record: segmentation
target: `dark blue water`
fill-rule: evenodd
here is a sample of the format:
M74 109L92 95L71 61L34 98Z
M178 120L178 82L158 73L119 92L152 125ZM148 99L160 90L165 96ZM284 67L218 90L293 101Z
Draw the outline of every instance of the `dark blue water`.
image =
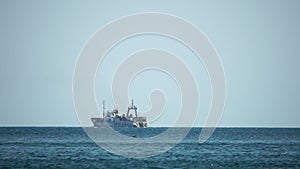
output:
M218 128L210 139L206 143L202 144L197 143L201 128L193 128L184 140L172 149L162 154L153 157L138 159L128 158L112 154L107 152L101 148L90 139L81 128L39 128L35 127L29 128L0 128L0 168L300 168L300 129L281 129L261 128L257 129L253 128ZM165 130L167 128L157 128L135 129L126 128L119 129L121 133L134 134L138 137L152 136Z

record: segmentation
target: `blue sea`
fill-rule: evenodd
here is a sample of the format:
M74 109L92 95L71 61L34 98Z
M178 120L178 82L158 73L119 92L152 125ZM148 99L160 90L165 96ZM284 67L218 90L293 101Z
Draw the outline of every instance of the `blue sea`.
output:
M106 151L93 142L80 127L0 127L0 168L106 168L140 168L205 168L300 168L300 128L218 128L206 143L198 144L198 139L201 128L192 128L188 135L178 144L170 150L156 156L145 158L129 158L112 154ZM120 128L118 132L136 137L142 137L153 136L166 130L168 128ZM157 143L152 146L159 146L160 143ZM99 130L91 128L90 130Z

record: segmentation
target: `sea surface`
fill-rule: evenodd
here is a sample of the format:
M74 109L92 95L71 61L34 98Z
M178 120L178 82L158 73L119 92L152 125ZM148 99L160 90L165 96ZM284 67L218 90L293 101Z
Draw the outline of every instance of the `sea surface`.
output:
M293 168L300 168L300 128L217 128L211 138L206 142L201 144L197 142L201 128L192 128L189 134L178 144L168 151L153 157L143 158L129 158L112 154L106 151L93 142L87 135L81 127L0 127L0 168L123 168L190 168ZM117 130L121 133L138 137L148 137L156 135L166 130L168 128L123 128ZM152 145L159 146L160 142ZM91 128L90 130L99 130ZM180 132L180 127L177 131Z

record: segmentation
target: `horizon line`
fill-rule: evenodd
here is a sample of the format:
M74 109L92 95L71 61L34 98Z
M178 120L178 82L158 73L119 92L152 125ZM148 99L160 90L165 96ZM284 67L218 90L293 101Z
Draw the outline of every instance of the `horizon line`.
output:
M0 125L0 128L11 127L30 127L34 128L35 127L42 127L40 128L47 127L55 127L78 128L93 128L92 124L91 126L69 125ZM218 126L214 128L300 128L300 126ZM213 127L195 126L191 127L185 126L182 126L178 127L173 127L176 128L211 128ZM150 126L146 128L172 128L172 126Z

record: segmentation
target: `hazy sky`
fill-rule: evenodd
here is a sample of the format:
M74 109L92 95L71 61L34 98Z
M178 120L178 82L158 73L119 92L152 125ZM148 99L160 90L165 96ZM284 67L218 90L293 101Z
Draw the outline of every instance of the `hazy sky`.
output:
M300 97L300 49L300 0L267 0L197 1L149 1L143 0L129 1L125 0L117 1L34 1L0 0L0 126L24 125L37 126L74 126L79 125L73 104L72 95L72 80L75 63L81 49L92 34L109 22L125 15L140 12L160 12L167 13L181 17L189 21L199 28L210 40L217 50L224 67L227 86L226 106L220 126L300 126L300 109L299 105ZM209 81L202 65L185 56L192 55L177 43L167 38L154 36L146 36L129 39L114 49L108 56L97 76L96 83L97 100L107 99L108 105L111 100L109 82L115 67L122 59L126 55L133 51L148 47L158 47L173 50L184 59L196 76L200 86L202 105L200 109L204 112L197 120L197 124L201 125L209 108L210 96ZM147 110L148 104L146 96L151 88L161 88L171 98L166 108L165 116L155 122L153 126L164 126L170 124L173 110L177 108L179 95L175 93L177 89L173 81L163 73L152 71L138 76L130 89L130 94L136 101L141 110Z

